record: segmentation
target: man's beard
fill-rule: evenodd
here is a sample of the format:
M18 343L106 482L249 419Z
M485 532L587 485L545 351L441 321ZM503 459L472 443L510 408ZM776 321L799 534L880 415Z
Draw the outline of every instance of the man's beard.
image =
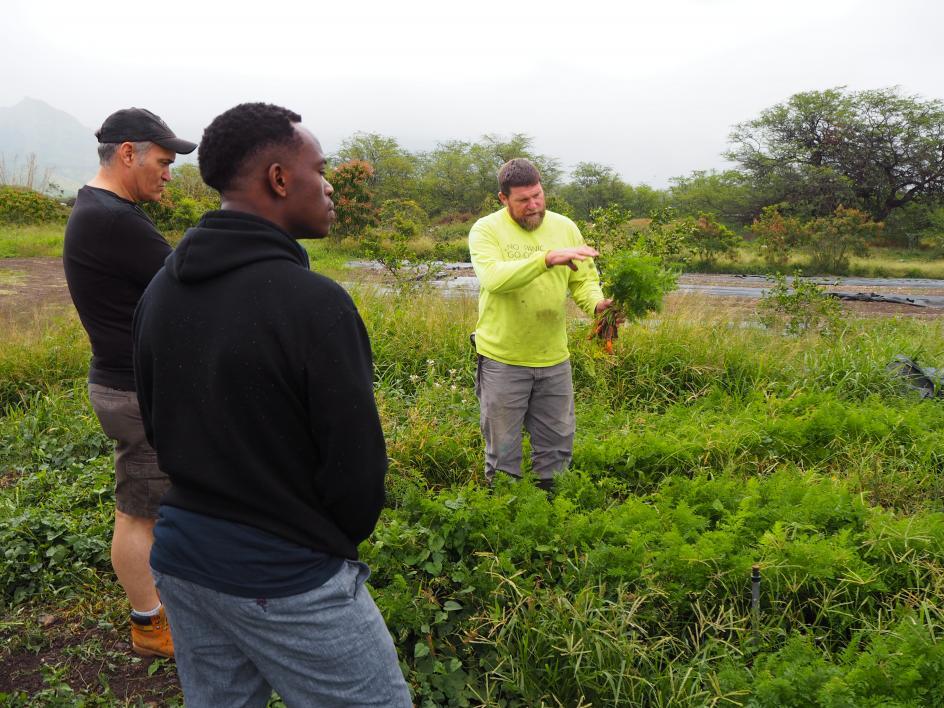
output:
M520 227L529 232L537 229L542 223L547 209L542 209L540 212L529 215L524 215L520 217L516 216L512 217Z

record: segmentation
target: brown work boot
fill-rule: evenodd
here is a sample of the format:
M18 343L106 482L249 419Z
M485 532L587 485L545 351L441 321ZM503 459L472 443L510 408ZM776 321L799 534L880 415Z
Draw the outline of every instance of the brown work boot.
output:
M161 607L157 615L148 618L148 623L140 624L133 617L131 621L132 635L132 650L137 654L143 656L155 656L173 658L174 650L171 632L163 607Z

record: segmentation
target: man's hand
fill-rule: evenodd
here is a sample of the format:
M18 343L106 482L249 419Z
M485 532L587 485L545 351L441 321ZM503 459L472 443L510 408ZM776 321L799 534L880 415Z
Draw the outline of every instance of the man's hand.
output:
M545 256L545 263L548 268L558 265L565 265L576 272L577 264L573 261L582 261L599 255L597 250L589 246L584 245L579 247L554 250L547 252Z
M613 301L611 297L600 301L596 304L594 311L596 315L599 315L613 306ZM616 310L616 319L615 321L617 325L625 321L625 317L622 312Z

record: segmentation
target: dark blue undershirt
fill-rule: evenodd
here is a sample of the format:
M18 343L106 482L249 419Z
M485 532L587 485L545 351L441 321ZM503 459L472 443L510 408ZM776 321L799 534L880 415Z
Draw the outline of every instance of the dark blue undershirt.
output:
M321 586L341 568L344 559L316 551L247 525L191 512L173 506L161 505L149 562L155 570L227 594L250 598L275 598L301 594Z

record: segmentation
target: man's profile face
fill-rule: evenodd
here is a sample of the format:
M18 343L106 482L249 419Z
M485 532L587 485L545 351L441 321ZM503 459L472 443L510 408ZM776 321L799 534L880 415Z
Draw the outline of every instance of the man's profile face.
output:
M132 196L134 201L160 201L166 184L171 178L170 169L176 158L176 153L168 149L152 143L148 149L142 153L136 151L132 156L133 161L131 165L132 183Z
M524 229L528 231L533 231L539 227L543 221L546 212L544 192L541 183L529 186L519 186L511 187L508 195L499 192L499 198L502 204L507 207L509 215Z
M298 238L322 238L327 235L336 218L332 199L333 187L325 178L326 161L319 143L309 130L296 125L296 130L302 142L301 148L296 152L295 159L290 166L291 186L286 196L289 200L288 219L289 233Z

